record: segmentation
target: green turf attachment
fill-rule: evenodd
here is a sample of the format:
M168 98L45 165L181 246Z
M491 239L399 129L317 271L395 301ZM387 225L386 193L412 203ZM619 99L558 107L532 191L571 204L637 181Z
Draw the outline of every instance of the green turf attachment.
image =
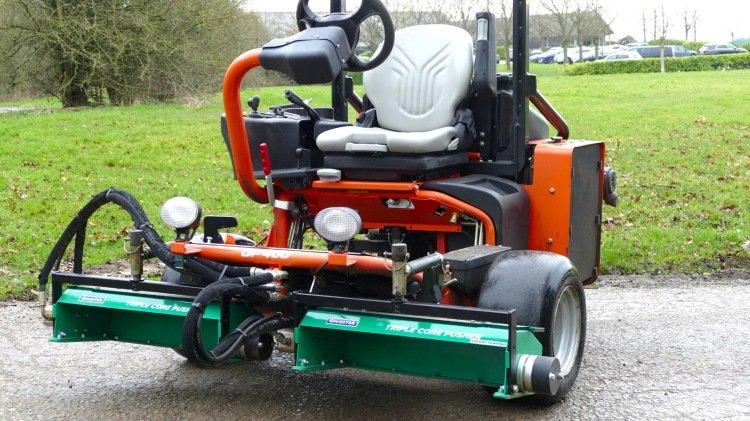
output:
M508 341L508 330L506 325L490 323L440 319L432 319L400 315L367 313L337 310L319 309L308 311L295 331L297 350L294 370L308 371L347 367L353 367L454 380L501 388L506 384L506 376L510 353L506 349ZM517 355L524 354L541 355L542 346L528 328L520 327L517 331Z
M51 340L57 342L68 342L110 340L176 348L180 348L183 323L187 312L193 303L191 298L106 289L71 286L62 295L54 307L54 328ZM213 303L206 310L202 320L201 333L204 346L210 349L217 344L221 334L220 307L219 303ZM230 327L234 327L248 316L255 313L252 307L233 303L230 308Z

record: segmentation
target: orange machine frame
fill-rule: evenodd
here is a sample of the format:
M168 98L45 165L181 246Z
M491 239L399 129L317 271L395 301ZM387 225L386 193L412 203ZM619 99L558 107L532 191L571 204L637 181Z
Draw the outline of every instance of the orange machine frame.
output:
M286 248L288 241L290 224L287 205L297 197L304 197L312 213L329 206L347 206L357 208L363 219L363 228L377 229L389 226L399 226L412 230L437 232L438 236L438 251L445 251L442 242L445 233L461 231L461 226L456 224L456 218L466 214L483 224L485 244L496 245L496 231L491 219L486 213L471 205L442 193L423 190L420 182L314 181L311 187L298 190L286 190L280 184L276 185L276 202L272 204L275 221L269 234L268 246L272 248ZM604 147L602 142L571 142L567 141L552 143L540 141L532 142L535 146L533 184L523 185L530 198L529 249L550 251L567 256L569 252L573 155L576 148L600 143L600 161L604 159ZM225 75L223 93L229 142L237 178L245 194L257 203L269 202L267 190L256 182L240 96L241 80L247 72L260 65L260 49L254 49L238 57L230 66ZM310 254L302 251L290 254L287 259L275 259L266 254L257 254L256 258L239 257L241 253L232 247L188 245L184 250L173 250L177 253L197 253L206 258L236 263L315 268L330 261L327 253ZM353 266L380 274L386 266L380 257L372 261L365 256L354 256L346 259L336 258L339 266ZM385 215L380 211L384 198L407 199L413 203L413 209L395 210ZM599 195L603 190L603 172L599 173ZM446 211L439 215L433 211L439 205ZM598 254L595 262L598 268Z

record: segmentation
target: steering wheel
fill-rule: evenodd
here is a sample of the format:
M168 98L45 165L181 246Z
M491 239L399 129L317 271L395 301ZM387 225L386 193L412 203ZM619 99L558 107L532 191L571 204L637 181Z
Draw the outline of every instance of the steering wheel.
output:
M357 71L364 71L369 70L381 64L389 55L394 45L395 35L395 28L389 13L383 3L379 0L362 0L360 7L356 12L347 14L343 13L336 13L320 16L311 10L309 6L309 0L299 0L296 15L299 31L309 28L336 26L344 30L351 47L352 55L347 62L348 70ZM371 16L378 16L382 22L385 34L383 44L378 54L366 62L361 61L354 52L359 39L359 26Z

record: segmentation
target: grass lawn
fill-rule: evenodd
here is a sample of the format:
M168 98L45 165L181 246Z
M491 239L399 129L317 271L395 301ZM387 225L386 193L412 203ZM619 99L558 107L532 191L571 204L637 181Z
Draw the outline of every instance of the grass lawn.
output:
M567 119L573 137L607 140L608 162L618 170L621 207L605 209L602 261L605 272L700 272L749 263L743 244L750 239L750 123L745 102L750 95L747 71L701 73L559 77L559 65L531 67L539 76L539 88ZM219 116L222 110L218 95L199 105L137 105L129 107L70 110L48 109L0 115L0 163L4 169L0 182L0 298L10 295L28 297L39 269L66 224L92 195L113 185L127 190L137 196L164 237L171 236L157 215L163 200L176 195L189 195L203 205L205 214L234 214L240 218L240 232L257 239L268 224L268 208L247 200L232 177L231 166L219 129ZM125 256L122 245L131 222L125 213L113 207L95 215L88 228L87 265ZM328 103L328 91L319 87L295 87L302 97L313 97L316 105ZM284 103L282 88L266 88L259 92L262 106Z
M602 259L604 271L647 272L665 271L702 272L727 267L747 266L750 262L746 242L750 240L750 127L746 102L750 94L747 71L637 75L611 75L580 78L540 78L539 88L556 106L569 122L572 137L607 140L608 163L618 169L621 207L605 209Z

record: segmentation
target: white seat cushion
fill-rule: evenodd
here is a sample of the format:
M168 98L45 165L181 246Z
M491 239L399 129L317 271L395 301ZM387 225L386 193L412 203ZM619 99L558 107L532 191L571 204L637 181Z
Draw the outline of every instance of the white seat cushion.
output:
M473 45L471 36L463 29L448 25L423 25L402 29L396 32L394 48L386 61L377 67L363 74L363 81L366 93L376 110L379 126L390 130L408 132L428 131L451 125L457 105L467 96L473 70Z
M473 45L471 36L463 29L448 25L422 25L403 29L396 32L394 49L384 63L364 74L365 91L376 110L379 128L343 127L321 133L316 140L319 149L326 152L373 152L426 153L456 150L458 142L455 129L452 125L455 112L459 104L467 95L473 71Z
M454 127L445 127L425 132L399 132L378 128L367 128L352 126L347 126L325 131L317 137L317 145L323 152L383 152L406 153L422 153L439 152L449 150L455 150L457 146L456 131Z

